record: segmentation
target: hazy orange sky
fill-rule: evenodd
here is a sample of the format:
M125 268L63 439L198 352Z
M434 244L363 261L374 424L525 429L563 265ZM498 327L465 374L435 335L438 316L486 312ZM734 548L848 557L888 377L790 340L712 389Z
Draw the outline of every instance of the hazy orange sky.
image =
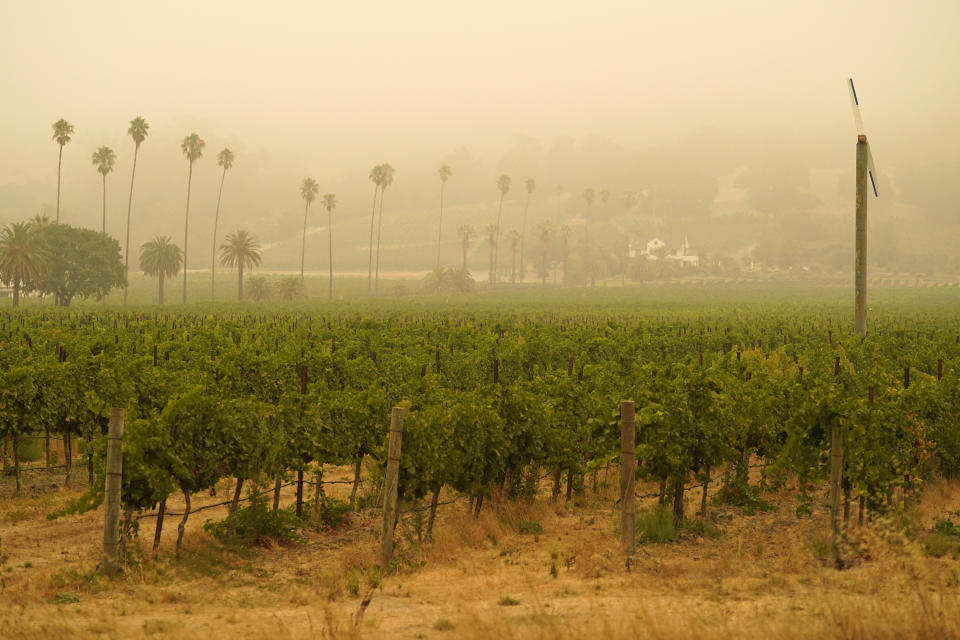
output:
M886 127L919 126L926 140L939 121L950 131L960 89L959 1L903 2L790 2L733 0L722 2L517 1L470 3L452 1L264 2L124 2L7 2L0 12L0 78L4 94L0 139L19 148L27 157L0 159L6 178L30 177L36 160L50 156L49 123L64 116L77 126L76 146L103 138L122 139L124 122L141 113L158 129L201 130L256 146L298 147L326 164L337 154L370 152L392 157L466 144L494 149L517 131L536 136L602 134L629 144L683 135L705 124L735 131L785 124L792 128L846 127L851 121L842 82L851 73L861 88L867 125L879 137Z
M142 154L136 205L140 217L133 242L169 228L167 217L182 208L184 168L178 141L196 130L209 143L195 183L199 206L209 208L216 195L215 151L228 145L238 154L227 202L245 221L255 216L278 226L276 234L297 231L298 181L309 174L341 196L341 216L360 216L367 208L367 168L388 159L397 169L397 196L419 176L432 192L435 167L450 151L467 146L489 169L492 186L498 161L519 133L548 144L558 136L603 136L628 149L678 145L700 130L722 131L729 145L769 146L766 156L802 170L824 170L826 189L836 197L836 172L850 171L855 133L844 81L854 76L883 185L895 184L898 172L928 177L933 187L922 189L941 210L958 194L943 177L960 174L958 104L960 96L960 1L873 2L734 0L719 2L530 1L372 0L352 2L216 2L48 1L0 3L0 145L0 223L49 209L56 198L56 148L49 125L63 116L77 127L64 153L64 207L72 224L97 224L101 186L89 156L102 143L117 151L117 168L108 193L108 230L119 235L133 147L126 132L128 120L142 114L152 127Z

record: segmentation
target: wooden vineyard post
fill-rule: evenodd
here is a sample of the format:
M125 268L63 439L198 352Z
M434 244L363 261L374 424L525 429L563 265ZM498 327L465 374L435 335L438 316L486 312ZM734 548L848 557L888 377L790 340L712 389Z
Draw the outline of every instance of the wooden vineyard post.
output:
M621 459L620 463L621 479L621 537L622 547L625 553L632 554L635 549L635 466L635 405L633 401L626 400L621 402Z
M121 570L118 560L121 486L122 474L122 439L124 427L124 410L120 408L112 408L110 413L106 465L105 508L102 569L106 575L117 575Z
M843 561L841 554L841 487L843 456L843 448L840 422L836 417L833 421L831 438L830 493L831 545L833 562L836 568L843 568Z
M380 560L381 567L386 570L392 558L393 548L393 536L396 519L398 492L398 481L403 429L404 409L400 407L393 407L392 412L389 439L389 446L387 466L384 486L385 490Z

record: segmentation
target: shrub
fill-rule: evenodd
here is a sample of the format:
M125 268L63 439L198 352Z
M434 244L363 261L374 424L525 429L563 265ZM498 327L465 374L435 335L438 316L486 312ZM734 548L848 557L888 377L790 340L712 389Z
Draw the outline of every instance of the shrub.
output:
M673 540L676 535L676 529L672 510L664 506L660 506L644 511L637 515L636 527L640 542L665 543Z
M275 510L268 506L268 492L259 492L251 494L250 505L238 508L236 514L236 537L243 541L257 543L269 538L279 542L299 542L303 540L299 532L303 522L294 513L291 508ZM226 519L216 522L207 521L203 526L204 530L220 540L226 540L228 532L228 523Z

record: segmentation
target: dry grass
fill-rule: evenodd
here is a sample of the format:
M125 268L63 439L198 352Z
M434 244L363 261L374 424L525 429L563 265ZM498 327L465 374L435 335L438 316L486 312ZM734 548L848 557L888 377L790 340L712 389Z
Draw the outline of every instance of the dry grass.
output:
M462 500L440 509L433 544L418 541L416 517L409 513L400 529L396 572L385 578L377 566L377 514L355 514L349 526L331 533L310 533L303 545L242 550L213 540L200 530L204 519L224 517L218 508L190 518L182 560L173 558L174 524L167 530L158 560L148 552L154 525L147 520L125 576L112 582L95 573L101 512L47 522L42 514L63 504L70 495L61 491L0 503L4 590L0 595L0 638L204 638L214 636L316 638L577 638L602 634L609 640L638 637L663 638L960 638L960 568L954 560L927 557L920 542L908 539L899 523L883 519L849 531L851 569L837 573L822 559L827 527L826 511L818 505L812 518L797 520L790 495L772 496L777 509L747 518L734 509L712 508L710 517L725 533L715 540L685 534L678 543L641 546L629 562L619 550L610 488L572 503L488 501L476 519ZM910 514L924 529L945 512L960 509L960 485L935 481ZM354 625L367 594L373 597L358 629ZM692 514L700 494L688 496ZM198 504L220 500L198 495ZM330 489L347 493L345 484Z

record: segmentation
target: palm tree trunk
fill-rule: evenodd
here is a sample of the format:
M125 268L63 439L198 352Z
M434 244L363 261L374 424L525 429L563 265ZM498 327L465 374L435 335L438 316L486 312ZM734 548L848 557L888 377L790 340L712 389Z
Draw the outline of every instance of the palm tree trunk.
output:
M133 168L131 176L130 190L128 202L128 210L126 230L125 255L125 272L127 280L124 283L124 305L126 306L127 302L129 271L129 255L130 233L130 227L132 204L132 198L137 159L140 143L135 144L135 152L133 162Z
M498 252L500 231L501 227L502 205L505 194L501 192L501 197L499 202L497 223L495 233L495 241L493 247L493 272L491 282L494 286L497 281Z
M520 244L520 266L519 279L521 283L523 282L525 273L524 251L525 249L525 231L530 198L529 192L525 204L522 222Z
M61 178L62 156L63 144L60 144L60 147L58 161L58 174L57 197L56 222L58 225L60 221L60 207L61 185Z
M164 302L164 275L161 269L159 276L158 304L162 306Z
M377 236L376 263L374 281L374 288L375 292L378 291L379 275L380 252L382 228L382 218L383 202L385 190L385 186L381 190L379 212L379 216Z
M440 270L441 249L442 227L443 208L444 200L444 194L445 182L441 182L440 205L440 213L438 227L438 240L437 263L436 268Z
M303 282L304 276L305 247L305 237L306 231L308 210L309 206L309 202L307 202L305 206L304 221L303 225L302 242L301 258L300 273L301 282Z
M185 226L183 254L183 303L187 303L187 256L188 234L188 226L191 188L192 184L192 169L193 161L191 160L189 164L187 198L186 203Z
M328 298L332 300L333 294L333 272L332 249L332 209L328 207L328 246L329 268Z
M465 242L463 244L463 271L466 272L467 270L467 260L468 256L469 244Z
M377 194L379 186L375 184L374 196L372 209L369 242L368 273L368 291L370 291L372 286L373 252L373 246L374 228L376 217L376 210Z
M215 220L213 238L213 244L211 274L211 302L215 302L215 277L216 255L217 234L219 213L221 204L222 192L224 184L226 171L226 166L224 168L221 179L215 215Z
M490 246L488 267L489 271L488 276L488 280L491 285L495 284L495 251L496 245L495 240L495 236L491 236L490 240L491 242Z
M244 265L241 259L238 266L238 301L242 303L243 297L243 269Z
M105 233L106 211L106 174L102 174L102 186L103 184L102 192L103 196L102 209L102 232Z
M19 307L20 281L19 277L15 277L13 283L14 287L13 294L13 307Z

